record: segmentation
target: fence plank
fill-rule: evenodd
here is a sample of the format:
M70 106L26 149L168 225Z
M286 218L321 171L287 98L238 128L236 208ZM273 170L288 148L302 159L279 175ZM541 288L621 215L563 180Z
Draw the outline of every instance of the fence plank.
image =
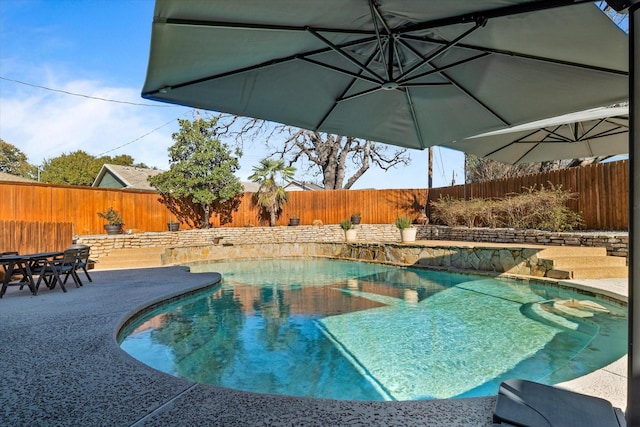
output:
M63 250L73 242L73 224L69 222L63 223L40 222L12 221L0 220L0 252L11 251L17 251L22 254L55 251L59 251Z

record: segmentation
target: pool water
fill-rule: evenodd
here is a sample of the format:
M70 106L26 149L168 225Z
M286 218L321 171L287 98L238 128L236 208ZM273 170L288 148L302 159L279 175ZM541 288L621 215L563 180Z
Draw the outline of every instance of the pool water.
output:
M328 259L283 259L223 262L192 266L192 271L215 271L223 274L222 285L150 311L131 323L120 335L122 349L154 369L198 382L254 392L353 400L410 400L495 395L501 380L517 377L554 385L604 367L626 353L627 328L625 307L559 288L536 285L518 281Z

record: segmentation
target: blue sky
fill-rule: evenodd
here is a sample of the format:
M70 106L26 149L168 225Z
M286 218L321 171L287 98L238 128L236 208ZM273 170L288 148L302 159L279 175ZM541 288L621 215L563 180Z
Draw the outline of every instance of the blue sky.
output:
M41 164L43 160L80 149L94 155L130 154L138 162L164 169L168 168L167 149L172 143L171 134L178 130L177 118L193 118L193 109L143 100L140 95L146 72L154 5L152 0L0 0L0 78L0 118L0 138L22 150L33 164ZM353 188L421 188L427 186L427 151L411 150L411 166L398 168L386 172L371 168ZM449 185L455 172L456 183L462 183L463 153L446 149L434 148L434 187ZM239 177L245 180L259 160L268 154L263 141L245 142ZM10 80L15 80L62 91L143 105L107 102L29 86ZM297 179L312 180L316 178L297 174Z

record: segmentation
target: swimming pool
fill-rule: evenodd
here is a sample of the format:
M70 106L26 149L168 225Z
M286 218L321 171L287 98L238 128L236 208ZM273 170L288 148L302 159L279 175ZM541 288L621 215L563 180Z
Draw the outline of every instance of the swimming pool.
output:
M626 353L626 307L560 288L530 284L526 282L329 259L281 259L277 260L237 261L192 266L192 271L216 271L224 274L221 286L154 309L133 320L120 334L121 347L135 358L156 369L194 381L248 391L353 400L409 400L494 395L502 379L519 377L553 385L604 367Z

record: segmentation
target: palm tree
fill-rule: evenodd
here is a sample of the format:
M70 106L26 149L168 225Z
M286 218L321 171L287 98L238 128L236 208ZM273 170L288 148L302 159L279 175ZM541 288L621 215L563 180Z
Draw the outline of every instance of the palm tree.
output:
M275 226L276 222L277 216L288 199L287 194L282 185L278 185L277 181L278 177L284 181L290 181L293 179L295 168L291 166L285 166L284 160L277 160L265 158L261 160L259 165L253 167L253 174L248 178L252 181L260 184L256 197L259 205L269 213L270 217L270 226Z

